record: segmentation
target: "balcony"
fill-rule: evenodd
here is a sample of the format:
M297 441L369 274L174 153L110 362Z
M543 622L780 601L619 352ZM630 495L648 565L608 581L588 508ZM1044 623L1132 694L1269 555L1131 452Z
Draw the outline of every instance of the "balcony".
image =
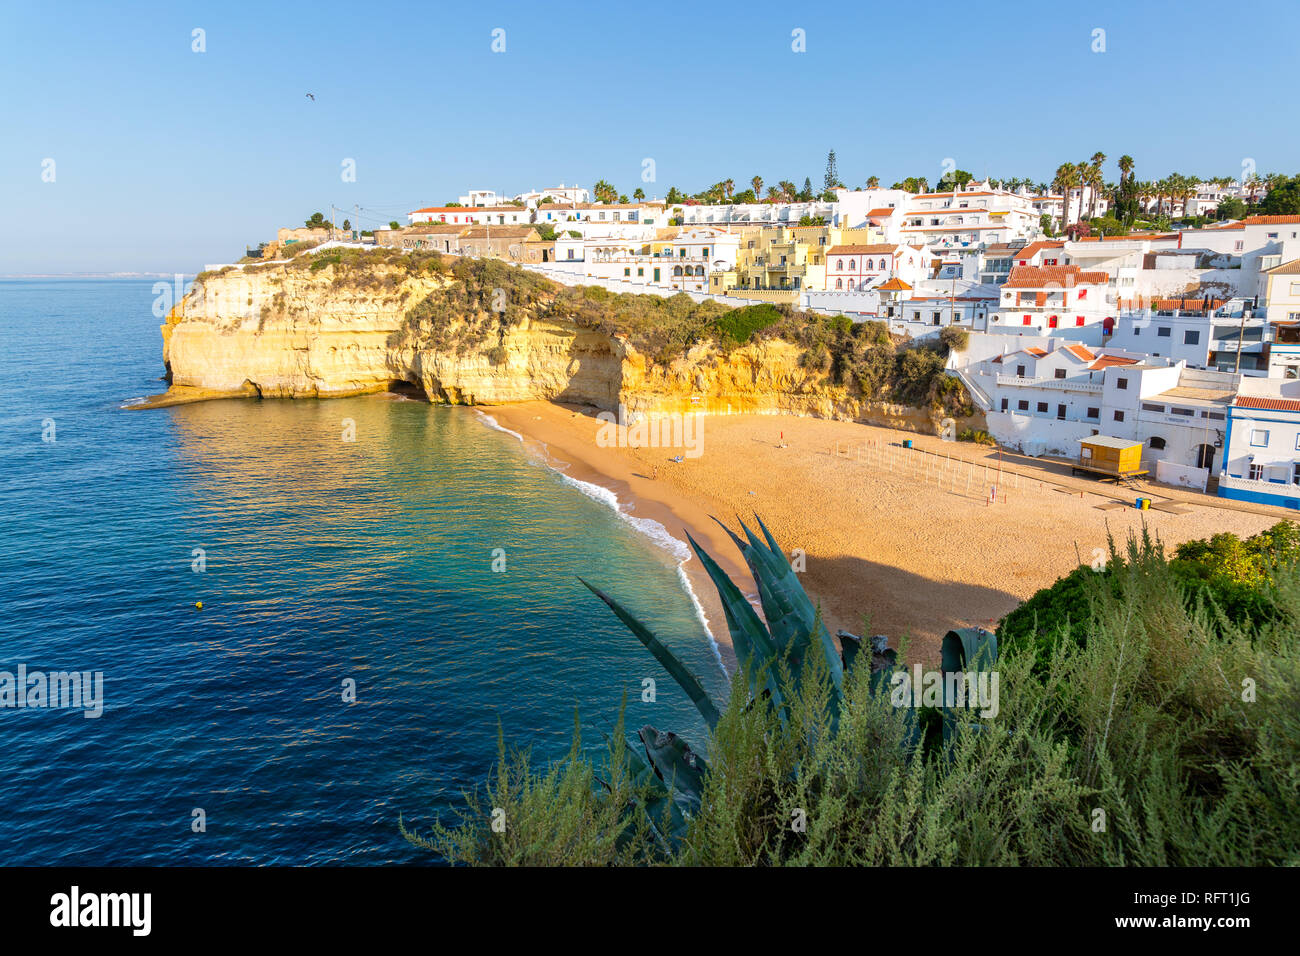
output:
M1103 384L1069 379L1059 379L1052 377L1023 377L1011 375L999 374L996 379L998 385L1021 387L1035 387L1080 392L1101 393L1103 389Z
M1300 485L1291 483L1235 477L1223 473L1219 478L1219 487L1280 496L1300 500Z

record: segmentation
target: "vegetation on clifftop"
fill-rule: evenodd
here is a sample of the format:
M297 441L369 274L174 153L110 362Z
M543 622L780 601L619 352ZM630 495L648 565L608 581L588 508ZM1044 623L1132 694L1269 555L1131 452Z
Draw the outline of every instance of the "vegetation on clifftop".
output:
M711 346L724 355L743 345L782 340L800 347L800 365L864 399L931 408L953 415L972 415L974 410L961 382L944 372L948 348L964 346L959 337L942 338L938 346L910 344L891 336L882 322L861 322L769 304L732 308L711 300L697 302L683 292L670 297L615 293L596 286L558 286L534 273L491 259L441 259L437 253L425 253L421 265L402 261L412 254L384 256L405 269L437 271L459 281L433 292L407 310L405 335L463 355L525 318L564 320L623 339L657 365L668 365L698 346ZM348 267L346 257L336 263L329 252L319 258ZM352 281L346 271L337 281Z

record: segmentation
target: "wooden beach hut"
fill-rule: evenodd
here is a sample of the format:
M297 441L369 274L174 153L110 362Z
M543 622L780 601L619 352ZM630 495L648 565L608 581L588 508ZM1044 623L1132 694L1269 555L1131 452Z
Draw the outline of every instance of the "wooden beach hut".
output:
M1099 474L1119 479L1136 477L1148 473L1141 466L1143 443L1114 437L1096 435L1089 438L1080 439L1080 450L1078 460L1072 467L1072 474L1081 471Z

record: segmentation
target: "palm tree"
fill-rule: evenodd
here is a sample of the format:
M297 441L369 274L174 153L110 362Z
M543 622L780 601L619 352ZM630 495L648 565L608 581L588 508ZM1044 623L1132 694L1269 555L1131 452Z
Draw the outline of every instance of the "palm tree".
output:
M593 192L599 201L607 203L612 203L616 201L618 194L617 190L607 181L602 179L597 181L593 188Z
M1089 185L1091 189L1089 209L1089 218L1095 218L1097 197L1103 183L1102 166L1106 159L1106 155L1099 151L1093 154L1088 166Z
M793 202L796 191L796 187L793 182L783 180L778 183L781 193L783 202Z
M633 197L639 202L645 200L645 193L642 188L638 187L635 191L634 189Z
M733 179L728 178L721 183L722 191L726 199L729 201L734 191L735 184Z
M767 194L767 201L772 202L782 202L782 192L776 187L774 186L769 188Z
M1121 175L1120 181L1121 185L1127 182L1131 176L1135 165L1133 158L1129 155L1125 154L1119 158L1118 163Z
M879 188L880 181L878 176L872 175L866 181L866 187L869 189L874 189Z
M1072 163L1063 163L1057 167L1051 186L1062 194L1063 200L1061 228L1065 229L1069 222L1070 194L1080 179L1079 169Z
M761 200L762 195L763 179L759 176L755 175L751 180L751 184L756 200Z

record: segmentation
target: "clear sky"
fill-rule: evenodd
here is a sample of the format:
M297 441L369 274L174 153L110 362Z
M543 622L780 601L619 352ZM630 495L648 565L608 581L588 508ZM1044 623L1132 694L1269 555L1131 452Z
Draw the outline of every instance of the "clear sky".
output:
M1249 158L1261 172L1300 172L1300 130L1289 107L1300 27L1300 2L1280 2L894 3L639 2L635 3L424 3L378 2L73 3L0 0L0 273L188 272L233 259L283 225L299 225L313 211L361 205L366 226L480 187L506 192L607 179L623 192L663 196L672 185L692 193L722 179L820 182L831 147L846 185L877 175L886 185L912 174L938 182L946 158L974 174L1049 180L1057 164L1105 152L1109 179L1119 154L1131 153L1143 180L1170 173L1238 176ZM655 182L640 179L646 158L655 160ZM341 178L344 160L355 160L356 182ZM195 28L204 30L205 53L193 52ZM804 31L806 52L793 51L795 29ZM504 30L504 53L491 49L497 28ZM1104 30L1105 52L1094 52L1097 29Z

